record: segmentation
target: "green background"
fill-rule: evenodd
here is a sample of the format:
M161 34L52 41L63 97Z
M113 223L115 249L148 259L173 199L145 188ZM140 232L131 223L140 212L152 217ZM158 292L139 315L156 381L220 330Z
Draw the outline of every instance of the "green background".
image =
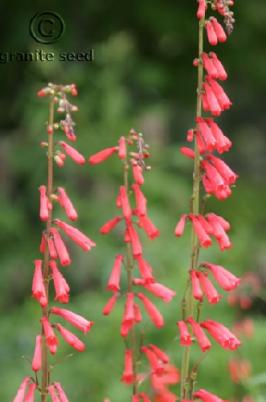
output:
M153 242L143 238L145 254L153 266L159 280L177 290L177 296L170 305L157 304L165 316L166 327L158 332L146 321L147 337L170 353L178 367L181 356L175 323L180 317L180 302L189 261L190 230L178 241L172 234L180 213L187 212L191 193L192 163L179 155L179 146L185 144L185 132L194 124L196 72L192 65L197 49L197 22L195 17L196 1L176 1L136 0L132 2L92 0L88 2L32 2L1 2L0 53L42 50L57 53L95 50L95 62L13 62L0 64L0 107L1 137L0 160L1 200L0 216L1 266L0 297L1 318L0 341L0 401L11 401L23 376L29 374L35 336L39 330L40 309L31 296L32 261L40 256L38 250L42 226L38 217L38 186L46 182L46 155L38 143L46 138L47 101L36 97L36 92L48 82L65 84L75 82L79 89L79 97L74 100L81 110L75 116L78 136L77 147L86 157L104 147L115 145L119 137L133 127L143 132L151 148L151 173L147 174L144 191L149 201L149 213L161 231L161 236ZM261 0L235 2L236 28L229 41L215 48L230 75L224 86L234 102L233 108L222 115L218 122L234 143L233 151L223 157L241 175L231 198L225 202L209 201L208 209L221 214L232 223L231 238L235 247L223 254L215 247L204 253L204 258L224 265L239 275L250 270L256 273L262 286L261 294L256 296L250 311L241 312L228 306L225 297L218 306L204 308L204 316L216 317L230 327L239 315L250 316L254 319L256 331L252 339L246 339L240 353L253 364L253 375L240 392L251 394L256 402L266 401L265 341L265 284L266 278L265 223L266 190L265 185L265 137L266 117L265 108L266 64L265 49L266 3ZM68 160L64 168L56 171L56 184L65 186L79 212L79 227L97 242L97 248L87 255L70 244L73 265L65 273L71 285L71 308L96 322L95 326L86 339L87 349L85 353L64 357L73 351L62 343L53 378L61 381L72 402L97 402L108 396L112 402L129 402L129 390L120 381L123 364L123 345L119 333L122 303L109 318L102 317L101 310L108 297L105 286L115 254L124 250L118 231L104 238L98 234L101 225L115 214L115 197L122 178L120 161L114 157L101 166L77 166ZM236 390L230 380L227 364L230 354L215 345L200 369L199 384L226 399L232 398ZM54 10L63 17L66 27L63 37L54 45L42 45L35 42L28 33L29 20L37 11Z

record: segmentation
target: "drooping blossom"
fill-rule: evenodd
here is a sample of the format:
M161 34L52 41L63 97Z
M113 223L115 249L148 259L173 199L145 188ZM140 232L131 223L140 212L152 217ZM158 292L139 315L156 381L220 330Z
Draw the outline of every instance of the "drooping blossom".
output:
M107 148L93 155L89 158L89 162L92 166L93 165L101 163L117 152L118 148L119 147L115 146L113 147Z
M128 349L125 350L124 359L124 369L121 380L125 383L127 384L131 384L134 383L135 379L133 368L133 355L132 350Z
M58 340L54 332L53 328L51 324L46 316L42 316L41 321L45 337L47 345L48 346L50 351L52 354L56 353L58 342Z
M14 399L13 398L13 402L24 402L24 399L26 391L30 381L30 377L25 377L20 385L16 395Z
M70 237L73 241L85 251L89 251L93 246L94 248L96 244L84 234L76 228L59 219L55 219L55 223L59 228L63 230L66 235Z
M64 277L58 268L55 261L51 260L50 259L49 265L52 273L53 283L54 281L55 295L55 300L56 300L62 303L68 303L69 301L69 296L70 288Z
M116 227L116 225L120 222L122 218L120 216L116 216L107 222L101 227L100 232L102 234L107 234Z
M69 401L60 383L56 382L54 384L58 392L59 398L60 398L60 402L69 402Z
M148 315L153 323L157 328L161 328L164 324L164 320L162 315L152 302L142 293L138 293L137 295L138 297L142 302Z
M56 228L51 228L50 231L57 254L60 261L60 264L63 266L67 266L71 264L71 259L69 255L68 251L62 238L61 237L60 233L58 232ZM51 254L50 256L52 258L53 258Z
M193 393L193 397L196 398L197 398L204 402L227 402L229 401L225 401L220 398L212 393L209 392L204 389L201 389Z
M44 282L42 270L42 260L35 260L34 263L35 266L33 279L32 286L32 294L35 299L39 301L40 305L43 307L47 306L48 302Z
M177 322L177 325L179 329L180 335L180 345L183 346L189 346L193 343L192 342L191 336L187 327L187 324L182 320Z
M121 269L123 258L124 258L123 255L117 255L115 259L115 260L111 274L108 281L107 288L109 290L116 292L120 290L120 285Z
M103 309L103 315L109 315L113 309L115 305L118 298L118 294L116 293L114 293L111 297L106 304Z
M58 330L65 341L71 346L75 349L81 352L85 350L85 344L75 335L70 331L62 326L62 325L57 323L56 325L56 329Z
M210 270L215 279L223 290L228 291L230 291L234 289L238 286L240 282L240 278L239 278L234 275L229 271L223 267L219 265L218 265L205 262L204 263L200 264Z
M205 295L209 303L213 304L217 304L219 301L221 297L221 295L219 295L216 289L212 283L208 278L208 276L204 273L200 271L199 270L198 275L199 281L204 295Z
M236 350L241 344L241 343L233 333L227 328L223 325L213 320L206 320L200 324L202 328L206 329L209 333L215 340L218 343L225 349L232 350Z
M59 187L57 188L58 194L58 201L60 204L65 210L66 214L69 219L73 221L77 220L78 216L77 212L72 203L64 188L63 187Z
M55 315L57 315L61 317L67 321L71 324L85 333L89 331L94 323L91 321L89 321L80 315L73 312L69 310L60 308L58 307L52 307L51 309L51 313Z
M28 387L28 390L25 396L24 402L34 402L35 400L35 392L37 388L37 385L35 383L31 383Z
M52 402L61 402L58 395L57 390L53 384L48 387L48 392L51 398Z
M42 350L41 352L42 339L41 335L37 335L36 338L35 348L33 357L32 362L32 370L36 372L40 370L42 366Z
M40 219L43 221L47 221L49 217L49 206L51 205L47 196L46 191L46 187L45 185L41 185L39 188L40 196Z
M193 333L202 351L203 353L211 348L211 343L205 334L201 327L199 323L195 321L192 317L188 317L187 320L187 322L191 325Z
M59 144L63 149L66 154L76 163L82 165L86 163L85 159L76 149L65 142L64 141L60 141Z

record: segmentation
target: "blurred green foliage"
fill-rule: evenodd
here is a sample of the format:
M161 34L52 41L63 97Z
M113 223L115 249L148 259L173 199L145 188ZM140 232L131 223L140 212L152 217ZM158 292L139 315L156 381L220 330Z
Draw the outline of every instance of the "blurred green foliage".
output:
M1 204L0 216L1 264L0 299L1 309L0 354L1 358L0 401L7 402L11 400L23 376L29 373L29 360L32 355L35 335L39 330L39 308L31 298L32 261L39 256L38 250L42 226L38 218L38 186L46 181L46 155L38 145L45 137L44 125L47 119L47 105L45 100L35 98L37 90L48 82L77 84L81 95L75 100L81 110L76 115L78 138L77 147L87 156L104 147L115 144L119 136L133 127L143 132L152 152L152 172L147 175L144 191L149 201L150 215L161 230L161 237L153 242L144 239L145 253L161 281L177 290L177 298L168 307L158 303L166 318L166 327L159 332L146 323L149 337L171 353L177 365L181 362L175 323L180 317L180 305L189 258L189 232L180 240L175 239L172 233L180 213L187 212L191 188L192 165L179 154L178 149L184 142L185 132L193 123L195 103L195 73L192 66L197 44L195 12L196 2L182 2L139 0L130 3L110 0L73 3L46 1L37 5L32 1L11 4L5 0L1 2L0 52L45 50L54 51L87 51L92 47L96 50L94 63L68 62L1 63L0 68L1 95L0 100L1 141L0 156ZM218 121L234 142L234 150L225 158L241 176L232 197L226 202L209 201L208 208L220 213L232 222L233 249L223 255L215 248L204 252L204 258L222 263L238 274L250 271L257 272L263 286L266 280L265 219L266 192L265 183L265 133L266 121L265 104L266 68L265 45L266 4L259 0L236 2L236 29L229 42L216 50L230 74L225 86L234 102L234 107ZM107 395L114 402L129 401L128 389L119 382L123 361L123 346L119 334L121 304L108 319L101 316L101 310L108 296L104 288L115 255L123 246L118 233L105 237L98 235L99 226L115 214L115 196L121 180L120 163L114 158L101 166L80 168L67 161L65 168L57 172L56 183L65 186L80 213L79 226L96 241L98 247L88 255L70 246L74 264L65 274L72 285L72 308L95 321L96 325L87 338L87 353L66 357L71 351L62 344L55 370L56 378L64 384L70 400L77 402L100 401ZM248 313L255 319L255 336L244 343L241 354L250 359L253 366L253 376L247 386L256 401L265 401L266 370L262 356L265 351L265 293ZM203 364L199 379L201 385L229 399L235 393L226 367L229 354L215 346ZM28 24L31 17L39 10L55 10L65 19L66 33L55 45L37 45L28 34ZM219 306L204 308L204 315L216 316L229 327L233 322L237 311L228 307L225 299Z

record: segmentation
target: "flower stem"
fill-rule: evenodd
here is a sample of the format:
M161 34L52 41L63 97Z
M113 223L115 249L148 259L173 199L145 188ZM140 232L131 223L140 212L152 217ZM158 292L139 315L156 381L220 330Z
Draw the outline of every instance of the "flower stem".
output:
M194 148L195 156L194 161L193 182L192 205L192 214L197 216L200 212L200 185L201 181L200 162L200 155L196 139L195 141ZM197 118L202 116L202 104L201 97L203 82L203 66L201 57L203 52L203 43L205 19L204 18L199 21L199 34L198 57L199 61L198 68L197 100L196 113ZM191 347L187 346L184 351L182 359L181 370L181 399L188 399L192 397L189 393L193 392L189 389L190 356ZM184 298L185 312L185 319L193 314L194 306L191 281L189 276L186 293ZM189 269L197 269L200 247L198 239L193 229L192 230L192 236L191 245L192 243L191 261Z
M46 342L43 329L42 330L42 370L41 393L41 402L47 402L47 388L49 384L48 352L48 348ZM52 202L53 184L53 169L54 147L54 141L53 132L48 134L48 152L47 156L48 162L48 168L47 191L47 196L50 202ZM49 254L48 247L46 247L43 259L43 275L46 294L49 302ZM54 97L52 94L49 106L48 127L53 127L54 121ZM52 209L49 209L49 213L48 220L46 226L46 232L48 236L51 228L52 222ZM49 303L46 307L42 308L42 317L48 317L49 311Z
M134 382L132 388L132 393L133 395L137 394L138 390L137 377L137 364L136 337L135 326L130 330L130 346L132 351L133 359L133 368ZM127 242L126 251L126 260L127 282L127 292L131 293L133 290L133 277L132 273L134 265L133 260L133 256L131 244ZM127 194L129 193L128 172L129 168L128 159L127 157L124 163L124 184Z

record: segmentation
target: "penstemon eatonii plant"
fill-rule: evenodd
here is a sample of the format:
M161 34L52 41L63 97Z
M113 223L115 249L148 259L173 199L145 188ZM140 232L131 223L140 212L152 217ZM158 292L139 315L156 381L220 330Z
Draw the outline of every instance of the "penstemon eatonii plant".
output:
M186 289L182 302L182 320L177 323L180 331L180 344L184 347L181 371L181 389L180 396L183 401L198 399L207 402L217 402L222 401L219 397L204 389L195 390L199 365L207 352L212 347L206 332L226 350L235 350L240 346L240 342L230 330L220 323L212 319L206 319L202 321L202 305L204 300L212 304L218 303L221 297L209 278L211 276L223 290L230 291L238 285L240 280L234 275L222 266L207 262L200 261L200 252L202 248L208 248L213 244L210 235L214 237L222 251L231 248L231 243L227 233L231 225L222 217L212 213L205 213L205 205L208 197L213 196L220 200L228 198L231 194L231 187L235 184L237 176L222 159L214 155L215 151L221 154L231 149L231 141L227 138L214 120L214 117L219 116L224 111L230 108L231 102L218 81L227 80L227 74L220 60L214 52L206 53L203 46L205 29L209 44L214 46L221 42L225 42L228 34L232 33L234 21L233 14L230 8L234 2L230 0L198 0L197 18L199 19L199 40L198 57L194 61L194 65L198 70L197 100L195 127L187 132L187 141L194 142L194 150L186 147L181 148L181 152L186 156L194 160L193 185L191 212L182 216L175 229L175 236L182 236L186 221L192 221L192 243L191 258ZM199 360L192 364L190 359L192 346L196 341L203 353ZM205 15L210 11L215 11L224 17L227 34L215 17Z
M113 293L103 310L103 315L109 315L114 307L118 299L124 300L125 304L120 333L125 342L124 363L124 369L121 380L126 384L132 387L132 402L169 401L176 401L176 396L167 388L172 384L176 384L179 380L179 372L171 363L166 353L150 342L144 346L144 339L147 335L138 325L142 320L140 305L142 305L153 324L160 329L164 324L164 318L144 292L150 293L166 302L170 302L176 293L158 282L154 278L152 266L144 259L142 243L138 234L138 229L142 229L151 240L159 236L159 232L147 215L147 202L142 190L145 171L149 169L145 162L149 154L148 149L141 134L132 129L127 137L121 136L118 146L107 148L90 157L89 162L93 165L100 163L116 153L122 162L123 172L123 183L120 187L116 201L117 208L121 211L120 215L116 216L102 226L100 230L103 235L107 234L115 228L119 223L123 223L123 243L125 244L123 254L118 254L115 258L114 264L107 285L107 290ZM149 369L144 373L139 371L143 355L148 360ZM149 381L150 391L142 393L139 388L145 380ZM120 281L122 272L124 272L126 279L122 287ZM136 207L132 208L132 196L134 197Z
M70 288L61 271L58 264L65 268L71 264L71 259L67 248L61 236L60 230L75 243L85 251L89 251L96 244L75 227L59 219L54 218L55 203L59 205L65 211L67 218L73 221L77 221L78 215L71 201L63 187L54 187L54 162L61 168L64 164L65 159L68 155L74 162L81 165L85 164L85 158L74 148L64 141L55 141L55 134L59 136L61 129L68 140L73 142L77 139L74 130L75 123L72 118L72 112L79 110L76 106L71 104L68 99L68 94L77 95L76 85L60 85L50 84L38 92L38 97L49 96L49 114L47 126L47 142L42 142L41 146L47 150L47 160L48 170L47 185L39 186L40 198L40 218L45 224L40 247L41 258L34 261L34 272L32 286L32 295L39 302L42 314L41 320L41 333L36 336L35 350L32 361L32 370L35 375L26 377L21 384L13 402L34 402L35 393L40 392L41 402L46 402L49 396L53 402L67 402L68 399L60 383L52 381L51 376L52 367L49 362L49 354L53 355L57 352L58 340L56 332L71 346L78 351L83 352L86 346L79 338L60 323L52 323L56 315L86 334L94 323L67 309L54 306L50 307L49 298L52 282L54 289L54 300L60 303L68 303ZM57 112L64 114L64 118L55 121L55 109L57 105Z

